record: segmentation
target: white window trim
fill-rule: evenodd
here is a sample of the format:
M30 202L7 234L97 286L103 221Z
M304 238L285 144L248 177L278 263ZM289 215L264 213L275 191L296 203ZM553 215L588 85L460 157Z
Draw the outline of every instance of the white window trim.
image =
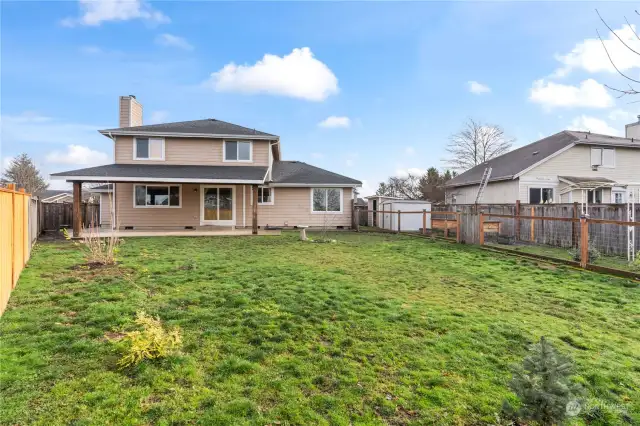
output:
M154 209L158 208L162 209L171 208L182 208L182 184L156 184L150 183L152 184L133 184L133 208L150 208ZM158 187L166 187L168 188L172 186L179 186L179 206L171 206L169 205L165 206L161 205L141 206L136 205L136 187L141 186L149 187L147 186ZM145 198L146 201L146 195Z
M153 140L160 140L162 143L162 156L159 158L156 157L140 158L137 155L137 141L138 137L133 137L133 160L140 161L165 161L165 139L157 137L140 137L140 139L147 139L150 143L152 139ZM151 148L149 144L149 152L150 154Z
M601 160L600 160L602 164L602 161L605 148L613 151L613 164L612 166L600 165L592 165L592 167L595 167L607 169L616 169L617 153L615 147L591 147L591 152L595 149L599 149L601 152L601 156L600 154ZM590 163L591 161L591 153L590 155Z
M611 203L614 204L621 204L626 203L626 191L622 190L615 189L612 189L611 194ZM617 194L621 194L622 198L621 202L620 203L616 203L615 199L615 195Z
M223 140L223 144L222 157L223 162L242 163L252 163L253 161L253 141L235 140ZM250 155L249 160L227 160L226 157L226 143L228 142L245 143L249 143L250 145Z
M311 187L310 190L310 208L311 214L343 214L344 209L343 206L343 188L327 187ZM314 211L313 204L313 192L317 189L322 189L326 190L331 189L338 189L340 192L340 211Z
M266 188L270 190L271 200L272 201L266 202L258 202L258 205L274 205L274 195L275 197L274 191L275 193L274 188L267 186L259 186L258 189L258 201L260 198L260 190Z
M528 185L527 188L527 204L531 204L530 195L530 189L540 189L541 191L541 200L542 198L542 190L545 189L549 189L553 190L553 192L552 203L556 203L557 191L557 186L547 185ZM542 204L544 203L539 203Z

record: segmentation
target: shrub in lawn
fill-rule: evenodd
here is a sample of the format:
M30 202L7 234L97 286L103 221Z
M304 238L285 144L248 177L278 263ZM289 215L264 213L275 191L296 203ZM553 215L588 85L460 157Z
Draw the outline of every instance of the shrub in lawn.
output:
M86 253L87 264L113 265L116 261L116 256L119 250L118 245L122 242L113 232L107 237L101 237L99 227L94 227L84 228L83 226L81 243L73 242L77 246L82 246ZM63 229L63 234L66 239L70 241L71 237L67 229Z
M545 338L541 337L540 342L531 346L529 353L525 358L521 367L516 369L510 387L520 400L521 406L516 410L506 400L503 406L503 411L507 416L524 421L534 421L543 425L553 425L562 423L567 414L567 404L574 402L581 391L580 387L571 381L573 366L573 361L558 352Z
M148 315L143 311L137 313L135 323L141 327L142 331L127 332L123 340L127 346L125 353L117 363L122 369L137 364L146 359L152 359L163 358L173 353L179 349L181 345L181 335L178 327L168 328L164 327L160 319Z
M592 241L588 242L588 263L594 263L597 259L601 257L601 254ZM569 254L570 254L574 261L581 261L581 248L579 247L575 249L569 250Z

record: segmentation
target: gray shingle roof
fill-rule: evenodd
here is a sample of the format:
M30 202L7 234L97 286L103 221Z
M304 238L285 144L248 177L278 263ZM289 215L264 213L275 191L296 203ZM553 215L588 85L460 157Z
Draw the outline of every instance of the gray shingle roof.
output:
M157 133L161 134L166 133L174 133L212 135L258 136L278 138L278 136L253 129L214 119L204 119L198 120L157 124L122 128L117 128L101 130L100 133L115 132L140 132Z
M262 181L267 171L267 167L253 166L214 166L192 165L168 165L148 164L144 165L134 164L112 164L51 174L51 176L60 176L71 180L75 177L85 176L96 178L104 177L104 181L108 181L112 178L133 178L132 182L136 178L181 179L208 180L233 180Z
M562 149L573 144L606 145L635 148L640 148L640 141L624 138L578 131L563 131L509 152L470 169L447 182L446 187L478 184L486 167L492 167L491 181L495 181L511 179L517 174L532 166L538 162Z
M586 177L564 176L558 176L559 179L562 179L576 185L582 184L597 183L605 183L614 184L617 182L607 178L601 177Z
M272 178L274 184L296 184L300 185L309 184L318 184L337 185L341 184L348 185L362 185L360 181L341 175L313 166L303 162L295 161L276 161L273 165Z

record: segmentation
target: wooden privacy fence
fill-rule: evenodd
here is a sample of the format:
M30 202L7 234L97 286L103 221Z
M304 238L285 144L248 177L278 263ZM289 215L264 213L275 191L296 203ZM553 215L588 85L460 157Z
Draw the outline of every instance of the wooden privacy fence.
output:
M67 228L71 229L73 226L73 203L40 203L40 220L41 222L40 231L56 231L62 228ZM88 203L81 203L82 226L86 228L90 226L98 226L100 222L100 204Z
M31 246L34 240L30 238L31 229L30 222L30 212L33 212L30 194L25 193L24 190L16 191L14 185L10 184L7 189L0 187L0 315L4 312L11 293L15 287L21 272L30 256Z

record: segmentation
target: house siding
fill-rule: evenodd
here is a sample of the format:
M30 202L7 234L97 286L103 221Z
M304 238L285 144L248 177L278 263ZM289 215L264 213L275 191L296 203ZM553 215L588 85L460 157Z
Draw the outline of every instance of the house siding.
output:
M490 182L485 189L481 202L483 204L510 203L514 203L517 198L519 190L519 183L517 179L508 181ZM479 186L479 184L446 189L446 199L451 201L451 196L455 194L456 198L455 204L474 204Z
M117 136L115 143L115 163L124 164L161 164L184 165L212 165L269 166L269 141L253 141L252 162L223 162L223 139L182 138L165 138L165 160L133 160L133 136Z
M343 188L343 214L331 214L327 215L311 213L311 193L310 188L302 187L290 188L277 186L274 190L274 205L258 205L258 225L264 227L268 225L275 226L288 226L305 225L313 227L322 227L351 226L352 206L352 188ZM133 183L118 183L115 190L117 223L120 228L127 226L142 227L171 227L200 226L200 210L201 184L182 184L182 203L180 208L133 208ZM250 185L245 185L244 196L245 203L243 213L243 185L235 185L235 213L236 227L252 227L252 193Z

